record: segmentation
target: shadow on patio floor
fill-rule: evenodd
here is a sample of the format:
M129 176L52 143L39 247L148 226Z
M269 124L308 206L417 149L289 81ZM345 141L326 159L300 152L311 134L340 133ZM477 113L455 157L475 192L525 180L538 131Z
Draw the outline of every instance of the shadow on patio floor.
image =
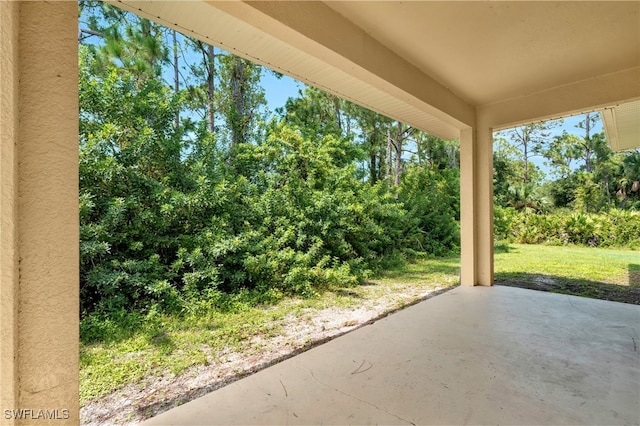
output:
M575 279L551 275L528 273L496 273L495 278L495 284L499 285L566 294L619 302L640 305L640 265L629 264L629 285L619 285L582 279Z

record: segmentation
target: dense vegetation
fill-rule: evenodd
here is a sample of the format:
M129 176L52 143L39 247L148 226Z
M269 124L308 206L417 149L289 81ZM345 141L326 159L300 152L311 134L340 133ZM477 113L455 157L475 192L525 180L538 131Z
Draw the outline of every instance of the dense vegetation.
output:
M585 213L568 210L557 210L551 213L539 215L524 211L519 212L512 208L504 209L498 206L495 212L496 235L505 241L528 244L567 245L584 245L594 247L625 247L633 249L640 249L640 212L615 209L599 213Z
M640 248L640 150L614 154L607 144L604 132L594 132L600 120L599 115L591 113L583 116L577 126L577 134L570 134L566 131L553 135L552 130L560 125L561 121L533 124L499 133L494 145L494 212L496 239L520 243L562 245L573 244L597 247L619 247ZM545 175L541 167L534 162L535 158L550 171L551 179Z
M222 309L240 293L258 303L276 300L284 294L310 295L323 288L356 284L384 267L422 256L440 256L457 252L459 244L459 155L456 141L445 141L307 86L276 111L268 111L260 78L271 71L102 3L89 0L80 2L80 156L81 294L84 339L101 338L94 326L105 318L121 318L129 313L191 312L202 304ZM601 134L593 131L598 116L591 114L581 123L584 138L566 133L550 137L550 123L527 126L500 134L495 149L496 237L519 242L637 247L640 230L640 152L613 154ZM532 157L545 157L555 180L546 179Z
M456 146L309 87L274 114L267 111L259 76L267 71L247 61L212 48L100 3L82 2L81 7L80 78L80 159L81 293L84 337L91 338L90 318L120 317L128 312L185 312L205 302L223 308L230 294L245 293L259 301L273 300L284 294L308 295L328 286L356 284L385 265L401 262L408 257L445 254L458 249L458 155ZM406 149L409 145L416 151L412 156Z

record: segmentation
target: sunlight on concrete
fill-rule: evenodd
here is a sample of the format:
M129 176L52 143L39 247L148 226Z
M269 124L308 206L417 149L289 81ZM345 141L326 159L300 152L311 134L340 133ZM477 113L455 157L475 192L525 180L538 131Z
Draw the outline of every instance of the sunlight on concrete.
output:
M527 424L639 424L640 417L640 306L499 286L491 288L460 287L399 312L149 420L145 424Z

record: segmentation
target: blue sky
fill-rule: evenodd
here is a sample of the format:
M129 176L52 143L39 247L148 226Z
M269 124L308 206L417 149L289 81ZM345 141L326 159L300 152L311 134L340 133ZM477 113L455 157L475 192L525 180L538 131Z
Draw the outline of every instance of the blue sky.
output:
M287 76L283 76L278 79L272 72L264 72L260 82L265 90L265 94L268 109L272 112L277 108L284 106L289 97L298 97L298 93L304 86L302 83Z
M584 137L584 130L576 127L579 122L584 120L584 113L579 115L570 117L564 119L564 124L557 129L555 129L553 133L561 134L564 129L569 133L580 137ZM592 133L602 132L602 124L601 120L596 123L594 128L592 129Z

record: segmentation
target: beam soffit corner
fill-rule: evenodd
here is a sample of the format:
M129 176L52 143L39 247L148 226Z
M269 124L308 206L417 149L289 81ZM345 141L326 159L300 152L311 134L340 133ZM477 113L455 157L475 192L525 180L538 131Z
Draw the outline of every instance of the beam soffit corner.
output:
M581 81L516 98L506 100L478 107L478 112L482 114L494 130L499 130L529 123L564 117L597 110L640 99L640 66Z

